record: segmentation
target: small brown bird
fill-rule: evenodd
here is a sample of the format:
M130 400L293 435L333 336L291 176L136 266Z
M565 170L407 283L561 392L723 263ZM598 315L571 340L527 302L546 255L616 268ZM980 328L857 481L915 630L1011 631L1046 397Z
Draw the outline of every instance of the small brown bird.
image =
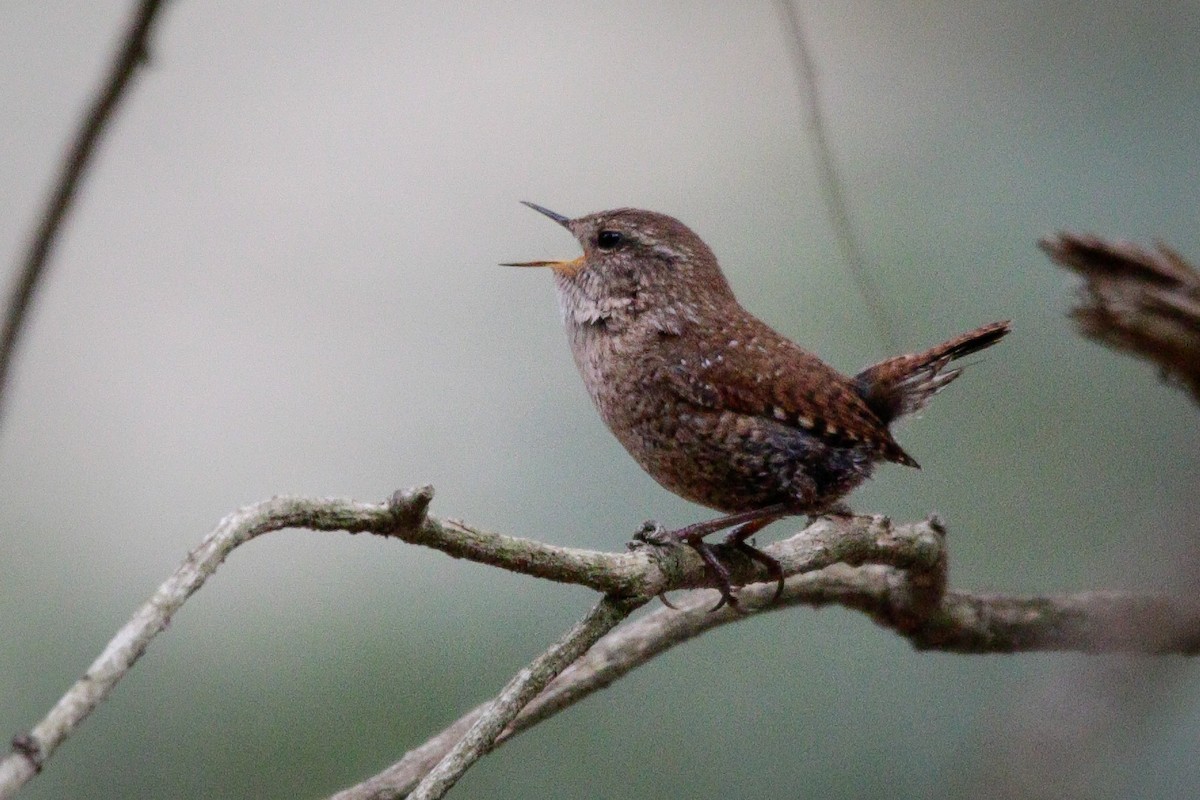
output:
M535 204L524 203L568 229L583 247L583 256L571 261L534 261L505 265L551 267L573 356L588 391L605 423L639 464L664 487L687 499L727 514L664 535L694 548L706 564L725 602L736 606L728 571L702 537L733 527L725 542L765 566L778 582L777 598L784 584L780 563L745 541L755 532L784 516L845 511L838 501L870 476L879 461L919 467L894 439L888 427L899 418L916 411L962 372L946 368L951 361L991 346L1011 329L1008 320L985 325L923 352L890 358L847 378L758 319L739 305L710 248L684 224L664 214L625 208L570 219Z

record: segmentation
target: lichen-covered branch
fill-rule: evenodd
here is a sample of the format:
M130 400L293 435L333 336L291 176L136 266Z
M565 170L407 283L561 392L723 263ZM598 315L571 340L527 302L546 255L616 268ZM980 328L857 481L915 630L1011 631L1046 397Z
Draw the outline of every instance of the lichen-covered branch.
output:
M1159 244L1154 252L1126 242L1113 242L1092 236L1062 233L1038 243L1055 262L1081 275L1085 281L1081 303L1071 312L1082 334L1111 347L1142 357L1158 365L1167 378L1187 388L1196 402L1200 404L1200 272L1169 247Z
M796 535L764 547L789 577L782 600L770 610L796 605L839 604L860 610L924 648L973 653L1045 650L1168 652L1195 654L1200 647L1200 614L1193 607L1164 597L1106 592L1038 597L969 594L947 590L945 533L936 519L896 526L884 517L823 518ZM525 574L593 587L622 608L631 608L662 592L708 586L711 580L691 548L640 544L624 554L579 550L484 531L426 514L433 492L428 486L397 492L388 503L280 497L240 510L224 518L114 637L81 678L31 731L14 739L13 751L0 761L0 798L10 797L107 696L184 603L238 546L265 533L286 528L374 533L441 550L447 554ZM711 596L690 597L679 612L663 609L611 635L553 683L500 733L497 742L556 712L668 648L712 628L762 611L773 587L751 585L740 590L746 615L727 609L710 615ZM393 767L418 780L462 738L447 733ZM734 551L720 550L738 584L770 580L761 566ZM342 798L399 796L388 772L344 794ZM535 681L514 688L514 708L520 710ZM467 731L477 720L471 719L454 731ZM494 744L487 734L484 749Z
M13 739L13 752L0 761L0 798L6 798L40 771L41 765L117 685L188 598L202 586L236 547L264 533L291 527L304 527L316 530L387 531L420 524L431 495L426 489L397 494L392 503L376 504L280 497L242 509L226 516L116 634L84 674L32 730Z
M645 598L619 599L605 596L589 613L556 643L526 668L520 671L491 703L481 710L462 737L421 781L409 795L409 800L439 800L474 762L491 750L496 739L518 714L547 684L581 656L599 639L645 602Z
M823 569L790 577L779 604L767 605L775 590L772 584L751 585L739 591L745 613L726 608L709 614L717 593L697 591L680 602L678 611L662 608L610 633L548 685L496 739L496 746L612 683L665 651L716 628L758 614L800 606L840 605L858 610L909 639L918 648L964 653L1011 653L1033 651L1175 653L1200 654L1200 607L1161 596L1122 592L1087 592L1075 594L1018 596L946 591L933 608L921 613L923 582L910 571L874 563L858 567L836 564ZM476 708L378 775L334 795L330 800L389 800L405 796L486 709L486 704Z
M13 739L13 751L0 761L0 798L5 798L34 776L42 764L115 687L184 602L205 583L236 547L266 532L295 527L326 531L370 532L438 549L447 554L533 576L588 586L612 597L644 599L664 591L705 586L711 582L698 557L688 548L662 548L646 545L625 554L565 548L476 529L457 521L436 519L426 513L433 491L427 486L399 492L387 503L363 503L345 500L278 497L240 510L224 518L114 637L85 673L32 730ZM826 524L768 549L779 558L787 575L842 561L857 563L874 560L902 565L938 558L937 550L920 532L883 525L880 519L863 518L840 524ZM739 582L768 579L762 568L739 554L729 553L732 573Z

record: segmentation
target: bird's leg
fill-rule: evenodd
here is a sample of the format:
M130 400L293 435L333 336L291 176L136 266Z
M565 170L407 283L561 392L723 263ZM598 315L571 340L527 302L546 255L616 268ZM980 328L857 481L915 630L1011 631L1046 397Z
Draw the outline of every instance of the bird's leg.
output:
M728 569L717 556L713 546L701 540L697 540L693 542L686 542L702 559L711 578L720 592L721 596L716 605L709 609L709 613L715 612L727 603L735 611L742 611L741 607L732 589L731 575Z
M807 515L808 525L813 524L823 517L852 519L857 516L847 503L839 501L818 510L809 511Z
M777 515L741 524L726 536L725 543L731 546L752 560L757 562L765 567L768 573L776 582L776 590L768 605L772 605L780 599L783 591L785 578L782 567L779 561L746 541L751 536L782 517L784 515Z
M707 535L736 526L735 530L727 537L726 542L752 559L764 565L779 582L776 598L782 590L782 568L776 560L746 543L745 539L772 522L796 512L787 504L776 504L759 509L731 514L726 516L686 526L674 531L649 530L644 526L638 537L648 541L655 539L660 542L671 541L688 545L701 557L713 582L721 594L721 599L710 611L715 611L727 603L734 609L740 608L732 590L731 575L728 569L716 555L714 547L702 540Z
M664 534L662 536L691 544L712 533L766 518L776 519L796 513L790 504L780 503L757 509L731 514L711 520L693 524Z

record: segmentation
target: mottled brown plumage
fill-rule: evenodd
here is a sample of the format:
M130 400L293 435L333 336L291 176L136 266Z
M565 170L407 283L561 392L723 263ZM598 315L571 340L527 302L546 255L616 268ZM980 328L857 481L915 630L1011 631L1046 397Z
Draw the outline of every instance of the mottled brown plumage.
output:
M559 302L577 368L603 420L640 465L663 486L686 498L730 515L671 534L696 548L710 568L726 602L734 602L726 570L702 539L708 533L738 525L726 540L782 577L776 562L744 542L753 532L782 516L825 512L868 477L880 460L918 466L893 438L888 426L900 417L916 411L961 372L946 368L951 361L994 344L1010 330L1007 321L989 324L923 352L889 359L847 378L740 307L708 246L677 219L653 212L622 208L572 219L527 203L567 228L583 247L584 255L575 261L517 263L553 268Z

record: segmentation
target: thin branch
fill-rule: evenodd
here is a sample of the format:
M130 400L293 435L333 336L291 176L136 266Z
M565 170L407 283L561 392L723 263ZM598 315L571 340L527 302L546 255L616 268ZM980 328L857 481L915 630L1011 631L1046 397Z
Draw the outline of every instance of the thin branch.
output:
M5 313L3 327L0 331L0 414L2 412L12 359L35 293L45 273L46 265L86 169L92 160L97 144L138 68L147 62L148 42L159 11L165 0L142 0L126 28L122 44L102 88L89 109L62 163L59 176L21 262Z
M813 150L817 163L819 177L830 219L849 272L885 346L892 352L900 349L895 326L888 312L885 299L872 279L856 230L852 222L850 209L828 137L821 99L818 72L804 33L800 13L793 0L778 0L779 11L787 31L799 93L807 112Z
M372 504L280 497L245 508L226 516L116 634L84 674L30 732L13 738L13 752L0 761L0 799L7 798L39 772L43 763L112 691L189 597L199 589L236 547L265 533L291 527L302 527L318 530L376 531L387 534L400 527L419 527L432 494L426 487L397 494L389 504Z
M634 600L613 598L605 596L590 612L553 646L517 674L471 725L466 733L430 772L422 779L409 796L409 800L440 800L474 762L491 750L496 738L528 703L554 678L638 607L646 602L645 598Z
M699 559L690 548L643 546L630 553L608 553L558 547L526 539L482 531L452 520L440 520L426 514L433 490L427 486L396 493L389 503L362 503L346 500L278 497L240 510L224 518L114 637L85 673L31 731L13 738L13 751L0 761L0 799L5 798L34 776L42 764L109 694L184 603L211 576L236 547L264 533L294 527L326 531L370 532L437 549L450 555L528 575L587 586L608 595L644 599L664 591L707 586L712 582ZM781 561L786 575L842 561L858 563L873 559L898 565L939 558L938 548L918 532L902 528L893 531L879 518L859 518L844 525L825 524L766 549ZM739 583L770 579L761 566L739 554L727 552L733 576Z
M1162 597L1116 593L1024 598L962 594L945 590L947 555L942 527L936 520L896 526L884 517L824 518L798 534L764 548L791 578L781 605L837 603L866 612L924 648L963 652L1010 652L1033 650L1176 652L1196 655L1200 616L1190 607ZM485 532L427 515L432 489L420 487L396 493L389 503L373 504L341 500L278 497L227 515L109 643L85 674L29 733L14 738L13 751L0 761L0 798L6 798L35 775L41 765L115 687L188 598L199 589L236 547L266 532L295 527L326 531L370 532L441 550L445 553L529 575L588 586L604 593L615 603L638 604L663 591L709 586L711 582L700 560L690 548L642 544L629 553L607 553L556 547L531 540ZM658 620L672 644L739 617L726 614L660 614L646 618ZM734 550L720 549L738 585L771 580L764 568ZM529 713L547 716L579 698L535 702ZM740 592L750 607L765 602L770 588L745 587ZM446 753L425 751L426 770ZM441 740L449 748L462 738L446 734ZM850 565L872 565L856 571Z
M1115 741L1128 740L1186 688L1190 665L1174 660L1065 661L1058 664L986 725L988 763L970 777L964 796L981 793L1007 797L1092 797L1106 791L1102 765ZM1062 233L1039 242L1053 261L1084 278L1071 316L1084 337L1156 364L1170 382L1190 391L1192 399L1200 405L1200 273L1173 250L1159 243L1154 249L1093 236ZM1171 584L1183 587L1200 583L1200 572L1196 536L1186 529L1155 531L1158 541L1175 539L1177 569ZM1191 635L1165 618L1148 623L1144 630L1159 633L1166 639ZM1136 615L1129 615L1117 625L1137 625ZM1144 414L1142 408L1127 408L1130 419ZM1140 690L1130 691L1133 681Z
M1008 596L948 591L923 620L917 613L925 592L921 575L886 566L836 564L818 571L790 577L779 604L767 606L775 590L772 584L757 584L739 590L746 614L725 608L709 614L716 592L696 592L679 602L679 611L661 608L607 635L549 685L513 721L496 740L494 748L608 685L668 650L714 629L758 614L802 606L840 605L858 610L908 638L918 649L968 653L1007 653L1041 651L1169 653L1200 654L1200 607L1164 597L1121 592L1089 592L1066 595ZM406 795L488 707L481 705L371 779L337 793L329 800L392 800ZM929 571L936 579L938 568Z
M1131 353L1157 364L1166 378L1187 388L1196 402L1200 404L1200 272L1167 246L1159 244L1156 251L1149 251L1127 242L1112 242L1097 237L1064 233L1039 241L1040 246L1056 263L1081 275L1085 280L1081 301L1071 313L1083 335L1115 349Z
M936 520L896 526L884 517L824 518L800 533L764 548L791 578L780 606L837 603L861 610L909 638L919 647L957 652L1014 652L1026 650L1128 651L1197 653L1200 617L1192 608L1162 597L1116 593L1024 598L974 595L945 591L947 555L942 527ZM30 732L14 738L12 753L0 760L0 798L5 798L35 775L41 765L115 687L188 598L199 589L236 547L267 532L293 527L327 531L370 532L441 550L445 553L529 575L588 586L606 594L612 603L637 605L663 591L708 586L711 580L692 549L641 544L628 553L609 553L563 548L480 530L427 515L432 488L420 487L396 493L389 503L279 497L227 515L110 642L84 675ZM742 618L728 612L715 614L661 612L646 618L663 627L660 644L637 647L646 657L714 626ZM730 549L720 550L738 584L770 580L762 566ZM584 695L567 693L536 701L528 710L529 719L543 719ZM446 734L438 739L444 750L421 749L422 756L400 762L425 764L417 779L463 737ZM740 591L753 614L771 590L747 586ZM535 681L511 686L515 701L503 713L519 707ZM477 741L492 746L490 728L482 730ZM390 789L385 793L342 796L395 797ZM455 731L466 731L479 720L472 719ZM616 679L612 671L596 685ZM870 565L856 571L849 565Z

